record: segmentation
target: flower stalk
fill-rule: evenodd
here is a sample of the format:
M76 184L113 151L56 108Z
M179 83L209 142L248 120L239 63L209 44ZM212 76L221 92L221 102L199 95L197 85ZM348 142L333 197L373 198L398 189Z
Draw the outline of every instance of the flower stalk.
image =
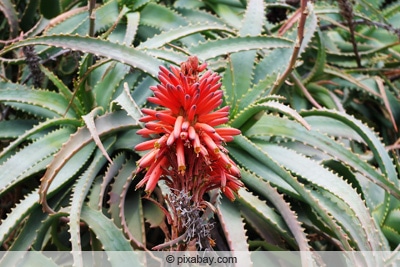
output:
M161 84L149 88L154 92L154 96L148 98L149 102L158 105L163 108L155 110L147 108L142 109L144 116L140 121L145 123L145 128L136 132L146 138L157 137L139 144L134 149L138 151L148 151L138 162L136 173L145 172L143 179L137 184L137 188L145 186L145 191L149 196L157 185L159 180L164 180L167 186L171 189L170 203L179 203L171 200L184 197L190 200L190 205L185 202L185 208L190 207L195 210L194 214L201 214L200 203L204 202L203 196L212 189L220 189L232 202L239 189L243 184L240 180L240 171L230 158L224 144L233 140L234 136L240 134L240 130L220 126L228 121L229 107L219 107L222 103L221 77L216 73L206 69L206 63L200 64L197 57L191 56L187 61L182 63L180 68L172 66L168 69L161 66L158 78ZM173 236L178 237L188 230L188 222L183 222L175 226L180 230ZM198 225L199 221L191 229L209 229L204 226ZM177 212L184 208L175 206L171 210ZM186 234L190 238L197 236L193 234ZM182 219L181 216L174 217Z

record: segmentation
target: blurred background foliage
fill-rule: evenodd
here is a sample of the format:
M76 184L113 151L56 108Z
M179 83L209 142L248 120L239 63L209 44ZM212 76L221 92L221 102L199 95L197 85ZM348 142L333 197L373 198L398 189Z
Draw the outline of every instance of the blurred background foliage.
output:
M135 133L140 127L141 107L154 107L145 101L152 94L148 86L157 85L158 66L178 65L193 54L222 76L223 104L231 107L229 125L243 131L226 147L240 168L245 187L233 203L217 192L208 197L216 212L208 219L214 226L212 237L215 241L215 250L249 251L264 250L326 250L385 251L385 257L368 259L368 265L381 267L400 243L399 131L400 115L400 2L379 0L302 1L236 0L179 0L175 1L127 0L94 1L72 0L3 0L0 4L0 208L1 217L0 240L1 250L147 250L168 240L169 226L162 209L167 188L161 183L150 199L134 187L142 177L132 177L140 155L132 149L144 139Z

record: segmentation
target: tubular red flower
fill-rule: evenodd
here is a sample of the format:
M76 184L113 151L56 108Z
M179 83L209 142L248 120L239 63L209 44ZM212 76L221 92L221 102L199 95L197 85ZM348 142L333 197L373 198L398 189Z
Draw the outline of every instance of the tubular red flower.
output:
M211 126L217 126L228 122L229 118L227 117L222 117L224 118L213 119L215 120L211 120L207 123Z
M188 135L190 140L194 140L196 138L197 134L193 126L189 126L188 131Z
M216 129L212 127L205 123L201 123L197 122L194 126L196 130L200 131L204 131L208 133L215 133Z
M196 134L193 141L194 151L196 154L200 153L202 145L201 145L199 136Z
M188 120L193 121L196 114L197 109L197 105L192 105L190 109L189 110L187 118Z
M234 190L233 190L229 187L228 187L224 190L223 191L224 194L229 200L234 201L235 199ZM235 191L236 193L238 192L236 191Z
M228 155L228 151L223 146L224 142L232 141L234 136L240 134L239 130L232 128L214 128L228 122L229 106L221 107L223 93L221 89L220 76L209 70L202 74L206 67L205 63L199 65L197 57L189 57L188 61L182 63L180 69L172 65L168 70L165 66L160 67L159 77L160 84L149 88L154 92L154 96L148 98L149 102L164 108L160 110L154 110L146 108L142 109L144 116L140 121L145 122L145 128L137 131L141 136L155 138L137 145L135 149L139 151L150 150L138 163L137 172L145 171L146 173L143 179L138 183L137 188L146 185L145 192L151 193L162 176L167 185L175 189L184 191L193 196L194 200L201 201L204 193L215 188L220 188L229 199L233 200L238 190L244 184L239 180L240 171Z
M151 172L149 170L150 175L146 184L145 191L146 192L152 192L156 186L159 180L162 173L162 167L165 163L165 159L161 161L160 161Z
M172 146L175 140L175 135L174 134L170 134L167 140L167 146Z
M140 119L140 121L145 122L151 121L155 119L155 113L156 115L157 111L151 109L143 108L142 111L142 113L147 115L149 116L145 116Z
M214 112L212 113L206 114L198 117L198 121L200 122L207 121L211 121L216 119L225 118L229 115L229 112Z
M176 117L175 117L164 112L157 112L155 115L156 118L163 122L167 123L171 125L174 125L176 120Z
M240 130L239 130L235 128L217 128L215 129L218 134L222 136L230 136L237 135L241 133Z
M187 131L190 125L191 124L187 121L184 121L182 124L182 128L181 126L182 131Z
M201 137L205 144L207 146L209 150L216 154L220 151L217 145L208 134L204 133L203 133Z
M182 129L183 118L182 116L178 116L178 117L175 122L174 126L174 130L173 132L175 140L177 138L178 138Z
M156 150L153 150L149 152L138 161L138 166L141 168L146 168L151 165L151 164L155 162L155 160L157 152Z
M143 151L148 150L154 148L155 144L158 141L156 140L149 140L144 142L143 142L135 146L135 150L139 151Z
M225 170L221 169L220 169L221 185L222 192L223 191L225 191L226 183L227 177L226 179L226 174Z
M182 140L178 139L176 143L176 152L178 167L178 172L183 175L186 169L185 159L184 148Z

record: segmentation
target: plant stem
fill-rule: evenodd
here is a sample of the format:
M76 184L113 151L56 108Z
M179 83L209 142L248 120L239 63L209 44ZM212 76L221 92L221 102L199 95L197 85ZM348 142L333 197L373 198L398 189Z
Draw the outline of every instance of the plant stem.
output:
M355 38L355 29L354 31L355 26L353 20L353 10L351 2L348 0L341 0L339 1L338 2L339 6L341 15L344 19L345 20L350 32L350 40L352 44L355 57L357 65L360 69L362 67L361 62L360 56L359 56L357 44Z
M306 87L303 84L298 76L295 72L292 72L290 75L291 80L295 83L296 87L297 85L303 93L304 95L310 102L313 106L319 109L323 108L322 107L312 96L308 91Z
M90 37L93 37L95 33L95 14L94 10L95 8L96 0L89 0L88 4L89 20L89 31L88 33Z
M87 112L88 112L93 108L94 108L95 103L94 102L94 97L92 91L92 86L90 83L90 73L85 81L84 88L82 92L82 97L83 95L86 111ZM88 34L90 37L94 37L95 33L95 13L94 9L95 9L96 0L88 0L89 25L89 30ZM94 62L93 55L88 53L86 63L85 61L86 67L86 71L87 69L88 71L93 64Z
M298 27L297 37L293 52L288 66L285 71L277 80L274 84L270 92L270 95L276 94L279 89L282 85L286 79L293 70L295 68L295 64L297 60L302 42L304 37L304 30L306 18L308 14L307 5L308 0L301 0L299 12L300 12L300 16L299 20Z

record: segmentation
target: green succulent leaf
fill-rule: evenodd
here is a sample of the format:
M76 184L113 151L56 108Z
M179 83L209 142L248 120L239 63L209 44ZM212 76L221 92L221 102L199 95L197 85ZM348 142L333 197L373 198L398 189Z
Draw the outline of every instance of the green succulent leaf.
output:
M74 119L64 118L56 118L54 119L49 119L43 122L36 125L37 121L28 121L24 120L20 121L4 121L0 122L3 126L8 128L13 132L17 131L18 135L16 136L9 136L16 139L7 146L0 154L0 162L4 161L12 155L23 142L39 139L50 131L55 127L60 126L70 126L77 127L81 125L80 121ZM7 134L7 131L4 132Z
M303 200L312 205L313 207L323 219L325 223L331 227L334 231L337 237L343 245L347 250L351 250L348 237L341 229L336 226L336 221L332 219L332 218L328 210L323 206L321 206L317 199L311 193L309 189L306 189L304 185L298 182L298 180L293 177L283 166L274 160L266 153L262 151L260 147L257 146L245 137L241 136L235 139L235 143L243 149L248 151L262 163L264 164L266 168L270 169L278 175L287 183L297 191Z
M353 218L357 218L356 224L349 224L349 226L354 225L361 225L355 229L361 230L363 231L353 236L353 238L360 250L371 250L385 249L385 242L381 235L379 235L379 231L365 206L363 202L353 188L341 179L328 171L318 164L301 156L293 151L283 148L278 145L266 144L258 144L267 154L274 155L275 160L293 173L307 179L313 185L323 190L328 192L342 201L347 209L346 213L350 213ZM360 238L367 237L363 240ZM344 223L343 219L340 223Z
M9 46L0 51L0 55L17 48L29 45L43 45L59 47L66 49L79 50L87 53L91 53L113 59L139 69L150 74L151 76L156 77L158 72L158 66L162 65L161 61L154 58L145 53L145 52L122 45L117 44L107 41L95 38L70 35L55 34L53 35L38 37L24 40Z
M70 240L73 251L82 251L81 242L80 228L81 214L82 208L85 200L93 182L98 173L105 163L105 159L102 151L100 149L95 152L95 154L91 163L83 174L79 177L75 183L71 197L70 207L69 224L69 230L71 238ZM104 149L110 149L115 141L115 138L110 138L106 141ZM74 260L79 262L81 260L73 253Z
M214 58L218 56L225 55L236 52L241 51L263 49L270 49L279 48L290 47L294 44L290 40L283 38L267 36L247 36L245 37L230 37L223 39L213 40L199 44L190 48L191 54L197 55L201 60L205 60Z
M253 105L245 109L241 112L236 115L231 121L231 126L236 128L240 128L244 124L249 121L252 117L261 112L265 110L269 110L282 113L294 119L302 124L305 128L309 130L310 126L308 124L297 112L293 110L289 107L278 102L272 101L267 102Z
M46 206L46 197L47 191L56 175L61 170L68 160L72 157L81 149L91 142L94 139L87 128L80 128L67 142L59 152L55 156L51 163L47 168L46 172L41 180L40 195L41 202ZM136 123L131 118L126 116L123 111L111 113L99 117L96 121L96 126L98 135L101 136L124 129L129 129L135 127Z
M289 229L284 221L281 216L278 215L274 209L269 207L266 203L260 200L255 196L249 193L244 190L239 191L240 196L238 200L240 203L243 216L256 230L261 236L271 244L278 246L284 245L280 237L293 246L297 247L293 237L291 234ZM247 183L251 183L255 179L260 179L251 176L247 171L246 173L247 177L243 180Z
M17 90L11 89L0 89L0 101L19 109L26 111L26 112L34 114L39 117L45 117L50 118L57 117L61 117L65 115L68 117L73 118L77 117L74 111L68 108L68 101L62 96L54 92L43 90L33 90L26 87L21 86L21 88Z
M220 25L216 24L208 24L201 23L192 25L183 26L164 32L149 39L139 45L138 48L148 49L157 48L167 44L172 41L180 39L186 36L205 31L209 31L216 30L229 32L234 33L231 29L225 26Z
M349 115L333 111L322 111L313 110L315 111L303 112L302 115L305 116L324 116L334 118L344 123L356 131L365 141L373 152L376 159L380 168L388 180L383 182L387 184L392 184L391 186L393 189L398 187L398 182L396 169L394 167L392 160L386 151L384 147L374 132L369 129L366 125L359 121ZM397 188L395 191L399 192Z
M10 0L5 0L0 3L0 10L4 15L8 22L8 24L10 28L11 37L16 37L18 33L19 30L18 17L17 13L13 4Z
M112 188L109 193L110 199L108 203L109 205L109 212L116 225L120 227L124 224L126 224L125 219L125 206L124 202L130 184L132 180L132 176L136 168L136 164L132 161L126 161L123 165L115 177L115 182L112 183Z
M113 265L118 264L122 262L129 262L129 264L137 264L138 267L140 264L137 257L132 253L112 253L118 251L132 251L129 241L124 237L120 229L117 228L114 223L101 212L94 210L87 206L83 206L81 216L82 220L88 224L104 246L104 250L106 251L110 261Z
M225 198L221 198L221 203L217 207L217 214L221 222L221 225L227 239L228 244L231 251L241 251L243 252L248 251L247 237L246 232L244 226L243 220L239 211L236 207ZM251 254L247 254L248 260L247 258L246 262L251 262L250 255ZM241 254L242 258L245 255Z
M28 120L18 120L4 121L0 121L0 127L2 130L0 133L0 139L15 139L22 135L27 131L31 129L34 125L38 124L38 120L26 119ZM5 154L3 149L1 155Z
M67 128L61 128L50 133L37 140L21 149L18 153L9 158L0 165L0 194L3 194L4 192L15 184L27 178L31 173L32 168L36 171L45 169L54 153L58 151L62 145L69 137L71 130ZM22 156L25 158L22 162L20 158Z

